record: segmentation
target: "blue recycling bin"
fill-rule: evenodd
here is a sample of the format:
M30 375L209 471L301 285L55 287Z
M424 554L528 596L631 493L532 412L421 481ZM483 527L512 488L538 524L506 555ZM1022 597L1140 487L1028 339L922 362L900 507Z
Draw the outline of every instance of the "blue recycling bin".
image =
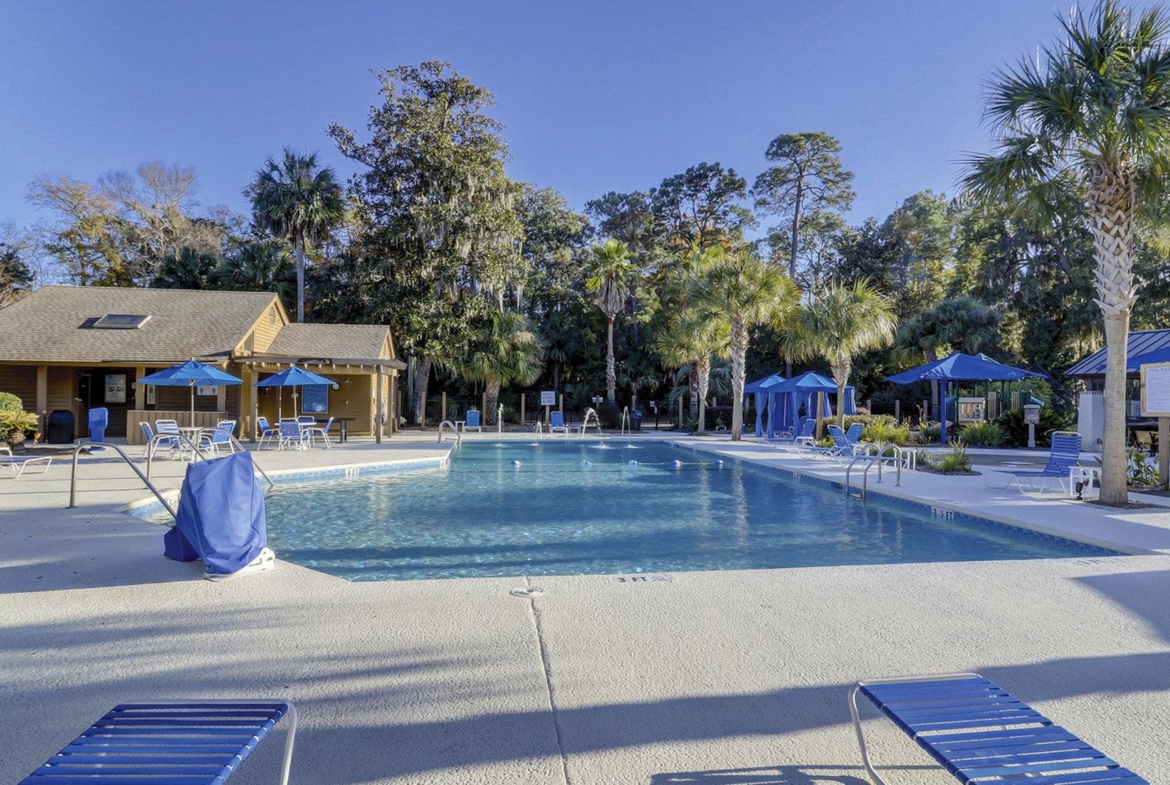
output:
M95 442L104 442L105 432L108 426L109 416L108 409L104 407L90 409L88 413L89 440Z

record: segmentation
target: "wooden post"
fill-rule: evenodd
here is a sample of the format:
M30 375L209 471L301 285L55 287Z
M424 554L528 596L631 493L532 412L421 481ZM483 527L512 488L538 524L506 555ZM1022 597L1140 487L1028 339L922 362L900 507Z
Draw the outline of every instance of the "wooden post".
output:
M42 436L42 442L46 442L48 437L47 420L48 413L47 408L48 404L47 399L47 365L38 365L36 369L36 399L35 404L38 417L38 428Z
M872 398L868 398L867 401L867 410L869 414L873 415ZM839 401L838 405L841 405Z
M923 399L923 403L924 405L923 410L925 414L924 416L926 421L930 421L930 399ZM925 425L925 423L922 424Z
M563 393L559 395L558 401L559 399L558 411L564 413L564 395Z
M447 414L447 394L444 390L441 395L441 415L440 422L444 421L448 419Z
M401 416L401 412L403 409L403 392L399 389L395 398L396 413L396 417ZM397 425L398 421L396 418L395 422Z
M487 407L486 403L487 399L486 392L481 395L482 406L481 404L481 424L486 425L488 416L487 411Z
M526 422L526 393L522 392L520 396L520 417L521 427L524 427Z
M381 365L375 366L376 385L375 408L374 420L375 440L376 444L381 444L384 418L383 415L384 399L383 392L383 371Z
M390 391L389 396L390 414L390 426L388 430L388 436L392 437L394 434L399 432L399 420L401 408L401 402L398 390L398 373L397 369L392 369L390 376Z
M1170 418L1164 417L1158 417L1158 449L1159 483L1162 487L1167 487L1170 476Z
M244 375L246 390L242 391L246 395L248 418L245 424L247 441L256 442L258 411L258 397L257 390L253 386L256 380L257 373L254 366L246 365ZM241 430L242 435L245 430Z
M817 441L821 441L823 430L824 398L824 392L818 392L816 399L816 419L815 432Z
M895 413L895 419L897 424L901 424L900 407L900 399L895 399L894 403Z
M548 427L550 423L550 419L551 405L545 405L544 422L545 426Z

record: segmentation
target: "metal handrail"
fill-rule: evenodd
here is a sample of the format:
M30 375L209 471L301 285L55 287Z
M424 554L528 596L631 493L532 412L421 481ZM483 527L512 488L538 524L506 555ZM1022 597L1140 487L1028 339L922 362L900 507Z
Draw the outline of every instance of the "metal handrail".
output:
M444 420L439 424L438 435L438 442L442 444L443 440L444 425L449 428L456 438L457 448L461 449L461 434L458 430L453 422L449 420Z
M863 447L862 452L855 455L847 467L844 489L847 497L851 497L851 473L855 464L861 461L865 462L862 487L860 498L864 500L867 494L868 474L876 462L878 469L878 478L877 482L881 483L881 475L882 471L880 454L872 454L871 450L878 449L876 445L868 444Z
M894 451L891 457L895 460L896 474L896 487L900 487L901 472L904 464L907 464L907 470L916 470L916 460L917 454L915 450L901 447L895 444L890 444L880 448L879 458L884 459L887 451L892 449Z
M187 442L191 447L200 460L208 460L207 456L200 450L198 444L185 433L156 433L147 444L147 463L146 478L150 478L155 449L158 443L165 439L177 438ZM266 481L271 489L275 489L275 483L270 477L255 461L253 456L253 467ZM228 433L229 441L242 452L247 452L246 448L233 434Z
M77 474L78 457L83 448L96 446L102 448L114 449L127 463L155 496L170 515L177 520L177 515L175 511L157 488L138 467L134 464L133 460L119 446L104 442L85 441L78 443L74 450L72 463L69 508L76 508Z

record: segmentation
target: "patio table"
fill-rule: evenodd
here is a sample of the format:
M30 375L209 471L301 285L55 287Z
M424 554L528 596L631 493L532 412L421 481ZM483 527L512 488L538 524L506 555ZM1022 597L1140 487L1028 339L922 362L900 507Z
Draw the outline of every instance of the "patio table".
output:
M338 424L339 432L339 443L345 443L348 438L348 424L357 420L358 418L354 416L346 417L338 417L331 418ZM326 417L316 417L316 423L321 424L327 423L330 418Z

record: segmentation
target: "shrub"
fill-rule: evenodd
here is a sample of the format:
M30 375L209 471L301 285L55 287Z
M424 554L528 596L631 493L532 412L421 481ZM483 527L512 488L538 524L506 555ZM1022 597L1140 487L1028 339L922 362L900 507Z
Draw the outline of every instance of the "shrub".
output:
M965 445L971 446L994 447L1002 447L1006 441L1006 434L1001 426L993 422L983 422L966 426L958 436L958 441Z
M924 443L929 443L939 441L941 436L941 426L937 423L933 423L924 426L920 429L919 436L920 441Z
M911 437L909 424L900 425L880 423L875 423L865 426L861 439L867 442L885 444L893 444L903 448L910 442Z
M38 425L37 415L19 410L0 410L0 439L4 439L15 445L22 444L25 440L25 431L35 431Z
M952 451L938 457L931 457L929 465L936 471L945 473L949 472L968 473L972 471L969 457L963 445L957 441L951 441Z
M23 411L24 408L22 400L14 394L5 392L0 392L0 411Z
M1024 420L1024 413L1022 409L1006 411L995 421L1004 431L1006 440L1005 445L1013 447L1026 447L1028 442L1028 427ZM1061 415L1048 406L1040 409L1040 423L1035 426L1036 444L1040 447L1051 447L1051 435L1053 431L1066 430L1071 428L1070 418Z
M1152 462L1148 462L1142 450L1134 448L1127 450L1128 462L1128 471L1127 476L1128 484L1153 486L1159 484L1159 470Z

